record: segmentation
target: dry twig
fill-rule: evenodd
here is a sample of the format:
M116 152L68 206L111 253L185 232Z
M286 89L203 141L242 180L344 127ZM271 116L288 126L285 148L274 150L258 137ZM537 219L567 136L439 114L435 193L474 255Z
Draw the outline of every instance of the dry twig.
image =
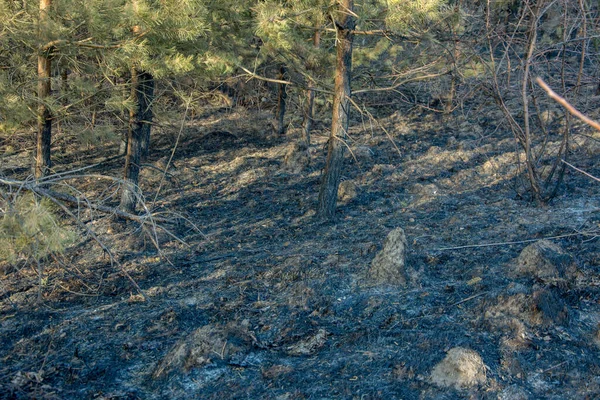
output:
M549 96L560 104L570 113L581 120L585 123L597 130L600 131L600 123L597 122L589 118L583 114L574 107L565 99L557 94L539 77L535 81L547 92Z

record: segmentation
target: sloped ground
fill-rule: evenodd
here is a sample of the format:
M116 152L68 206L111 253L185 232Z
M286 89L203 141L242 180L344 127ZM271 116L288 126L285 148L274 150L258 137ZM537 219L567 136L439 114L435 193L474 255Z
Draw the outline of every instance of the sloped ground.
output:
M600 184L569 170L559 197L546 207L538 207L518 196L513 138L474 114L445 121L426 114L397 112L381 119L398 146L398 152L385 134L357 121L351 130L352 140L343 176L345 191L335 223L317 223L313 217L325 152L326 130L314 133L310 165L298 173L284 161L296 131L284 138L271 136L268 115L216 112L186 127L155 208L183 213L203 231L203 236L183 225L172 229L189 247L158 231L166 257L160 257L133 226L117 226L102 218L91 225L117 250L126 269L145 291L149 301L142 302L131 285L100 253L89 239L77 247L56 268L44 290L44 303L36 303L37 279L27 271L4 270L0 308L0 398L76 398L121 399L150 398L397 399L555 399L600 397L599 220ZM366 271L391 229L403 227L408 240L406 287L364 285ZM445 387L430 374L449 351L457 347L474 350L484 363L483 378L470 387ZM525 247L544 237L559 246L549 263L558 262L559 277L519 272L518 256ZM597 141L579 135L574 138L574 160L586 171L599 176ZM150 162L158 169L166 168L176 128L157 138L158 154ZM145 168L142 179L148 199L153 199L162 177L156 169ZM105 173L119 174L118 162Z

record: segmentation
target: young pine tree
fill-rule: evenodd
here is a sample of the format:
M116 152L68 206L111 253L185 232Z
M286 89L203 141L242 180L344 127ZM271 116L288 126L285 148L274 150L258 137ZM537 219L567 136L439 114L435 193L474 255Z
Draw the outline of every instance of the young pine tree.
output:
M204 74L208 75L219 69L225 72L231 63L232 49L238 44L241 31L240 19L246 17L248 3L229 0L217 2L206 0L167 0L159 2L144 0L129 0L123 7L124 23L129 28L121 32L123 45L116 50L107 61L109 68L130 72L131 80L131 98L133 105L131 112L124 172L125 184L122 189L120 208L124 211L133 212L140 196L138 185L141 159L149 153L152 122L155 80L167 77L176 77L184 74L191 76L200 77Z

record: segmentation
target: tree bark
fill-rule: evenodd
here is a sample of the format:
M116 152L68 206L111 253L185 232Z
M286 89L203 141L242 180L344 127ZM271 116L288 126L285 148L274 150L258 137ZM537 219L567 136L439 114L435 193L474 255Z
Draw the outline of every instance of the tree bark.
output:
M131 76L131 94L136 103L135 108L130 111L130 118L127 141L127 146L125 159L124 180L121 197L120 209L125 212L134 214L139 195L139 190L138 186L139 180L140 165L142 156L142 150L143 120L142 120L144 101L144 92L142 86L145 79L144 72L132 67Z
M49 17L48 15L51 4L51 0L40 0L39 11L39 37L40 45L37 70L38 74L38 82L37 95L39 103L37 113L37 139L35 163L35 177L40 178L48 174L51 167L51 145L52 123L52 116L49 108L45 103L51 92L51 59L50 57L51 49L42 49L43 44L46 42L47 25Z
M285 134L285 129L284 120L286 108L286 100L287 96L286 85L282 83L278 83L278 101L276 113L276 121L277 133L281 135ZM282 64L279 69L278 80L284 80L286 75L286 67Z
M335 22L337 33L337 48L335 82L332 123L325 169L321 183L317 213L318 218L325 220L330 220L334 218L336 204L344 153L345 144L349 123L349 118L351 87L351 72L353 33L355 26L353 14L353 0L340 0L340 19Z

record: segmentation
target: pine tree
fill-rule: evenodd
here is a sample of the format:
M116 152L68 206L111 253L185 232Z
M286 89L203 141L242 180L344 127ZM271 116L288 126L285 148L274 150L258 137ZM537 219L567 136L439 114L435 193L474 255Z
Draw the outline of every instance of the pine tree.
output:
M111 37L106 28L112 26L107 22L108 10L114 8L115 0L63 0L59 1L42 0L35 4L28 2L0 2L0 17L3 21L0 45L12 51L0 53L0 94L4 101L0 102L0 134L9 138L24 128L36 126L36 142L33 169L37 178L49 173L51 166L51 152L53 128L58 122L81 118L90 102L97 90L98 82L86 82L82 77L93 74L92 70L97 66L95 61L106 46L102 43L111 43ZM76 71L74 79L70 79L68 71ZM57 85L57 77L60 76L61 84ZM67 97L67 81L70 93ZM82 113L75 112L80 106Z
M328 17L331 6L330 0L303 0L301 1L271 1L259 2L255 8L256 33L262 42L261 51L258 58L259 62L267 63L270 59L286 67L288 81L290 79L306 91L306 101L304 107L303 140L307 145L310 141L310 133L314 119L313 109L314 105L315 89L329 86L326 78L329 67L333 66L333 55L329 52L320 48L321 31L329 24ZM276 115L276 126L282 127L280 108L278 107ZM279 83L279 94L283 88ZM275 129L281 132L281 128Z
M128 69L131 75L131 99L133 106L130 112L130 124L127 143L124 178L126 182L122 189L120 209L133 213L139 196L138 184L141 159L148 155L150 147L150 135L152 123L155 79L179 76L185 74L209 74L216 69L227 70L231 64L229 49L237 44L236 37L240 31L240 19L247 11L247 3L228 1L216 2L205 0L166 1L158 2L146 0L132 0L124 6L124 20L129 26L129 32L122 32L122 44L112 56L108 63L120 69Z
M367 0L347 1L306 0L302 1L264 2L257 6L257 32L265 44L264 49L272 55L284 60L289 69L305 79L296 81L307 90L303 140L309 142L313 116L314 89L331 90L326 78L319 78L317 66L335 71L332 77L335 81L332 120L326 164L319 193L318 216L323 219L333 219L343 161L344 146L347 146L351 91L350 86L358 87L361 93L369 92L363 86L387 86L393 91L395 77L403 62L411 69L413 60L402 60L402 43L394 43L395 39L412 35L417 43L431 43L435 40L429 37L436 33L435 24L443 17L441 11L447 9L445 0L426 0L411 2L400 0ZM352 42L355 35L361 35L360 45L353 50ZM358 68L358 73L351 79L352 63ZM336 45L319 47L322 41ZM336 48L336 56L328 52L329 48ZM380 79L379 75L388 76L388 81ZM424 46L406 46L420 49ZM382 91L387 89L375 87Z
M352 51L355 25L353 0L342 0L339 5L339 9L334 21L336 32L336 47L337 51L335 75L335 80L332 125L327 158L320 189L317 216L322 219L333 219L334 217L344 152L349 124L351 86Z

